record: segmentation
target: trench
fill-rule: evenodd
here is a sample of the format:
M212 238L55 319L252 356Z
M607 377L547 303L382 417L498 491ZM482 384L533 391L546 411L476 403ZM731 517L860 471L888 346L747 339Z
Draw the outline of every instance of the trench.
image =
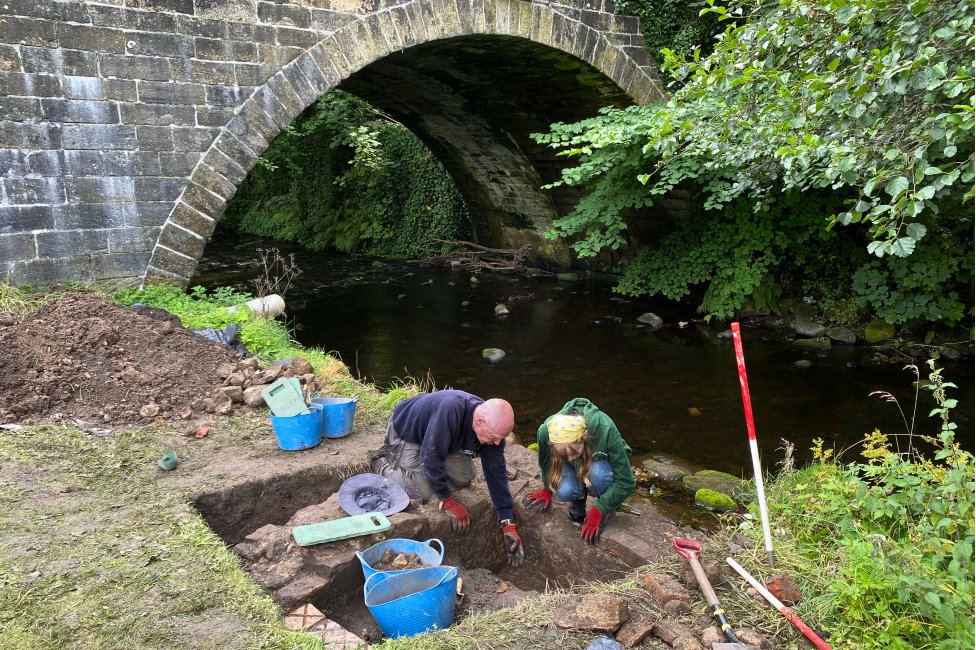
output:
M548 552L548 544L561 543L559 530L578 535L563 512L518 517L518 529L526 549L526 563L518 569L509 568L494 510L483 487L477 490L465 489L462 497L472 517L471 529L463 535L451 533L447 518L432 507L412 505L403 514L390 516L395 527L386 533L303 548L291 543L289 522L299 515L322 521L346 514L336 511L338 492L344 478L362 471L362 465L333 466L276 476L273 480L248 480L197 494L193 504L214 532L244 559L244 569L273 596L286 613L308 601L349 631L374 644L383 636L363 599L364 578L361 565L354 553L386 539L403 537L422 542L435 537L443 542L445 549L442 565L459 567L462 587L455 606L455 622L470 615L513 606L521 599L533 597L555 587L567 587L580 581L617 579L630 569L614 556L590 546L580 552L580 561L567 563L565 554ZM283 586L274 578L282 567L289 571L298 559L304 562L301 569L288 575L288 583ZM250 537L266 535L257 547Z

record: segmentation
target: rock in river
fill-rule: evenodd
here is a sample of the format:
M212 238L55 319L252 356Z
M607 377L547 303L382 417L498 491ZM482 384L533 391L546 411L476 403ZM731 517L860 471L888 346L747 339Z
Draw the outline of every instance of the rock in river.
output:
M654 313L649 312L641 315L637 320L638 322L655 327L660 327L664 323L663 319Z
M808 368L812 366L812 362L808 360L804 359L800 360L794 362L794 366L798 368Z
M734 499L739 497L749 487L749 482L741 480L727 473L711 470L703 470L692 475L686 476L681 480L686 488L697 493L700 489L707 489L724 494Z
M798 318L793 324L793 329L800 335L813 338L825 336L826 329L823 325L814 321L802 318Z
M864 336L865 340L869 343L873 344L885 340L894 338L895 334L895 326L883 320L875 320L866 326Z
M503 304L499 304L495 306L494 312L496 316L508 315L510 312L507 307Z
M701 467L677 457L665 453L655 452L642 463L655 477L663 481L677 481L702 469Z
M799 339L793 340L793 346L797 348L821 351L831 351L831 343L829 338L825 337L817 337L819 338Z
M839 326L837 327L833 327L826 330L826 334L831 340L847 344L854 344L856 341L856 336L855 332L845 327Z
M505 351L497 348L488 348L483 350L482 354L483 358L491 362L492 363L496 363L503 359L506 355Z
M708 489L699 489L695 495L695 501L696 505L712 510L723 512L735 510L737 506L735 502L732 498L725 494Z

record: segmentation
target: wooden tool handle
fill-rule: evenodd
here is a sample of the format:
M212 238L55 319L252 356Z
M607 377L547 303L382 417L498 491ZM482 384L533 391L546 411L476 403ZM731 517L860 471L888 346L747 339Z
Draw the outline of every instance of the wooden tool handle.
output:
M718 605L719 603L707 577L697 558L693 557L689 560L696 578L701 588L705 595L707 601L710 606Z

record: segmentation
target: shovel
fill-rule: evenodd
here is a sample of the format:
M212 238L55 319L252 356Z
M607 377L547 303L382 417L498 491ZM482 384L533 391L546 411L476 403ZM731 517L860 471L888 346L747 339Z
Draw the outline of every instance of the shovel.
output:
M701 545L694 540L672 539L672 548L690 563L696 578L712 610L712 614L718 623L722 631L730 642L726 643L712 643L713 650L760 650L754 646L741 643L734 633L698 559L701 551Z

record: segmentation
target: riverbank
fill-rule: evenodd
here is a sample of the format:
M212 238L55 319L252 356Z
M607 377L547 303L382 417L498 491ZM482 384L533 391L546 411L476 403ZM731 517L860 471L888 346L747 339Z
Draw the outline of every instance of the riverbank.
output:
M407 385L388 395L357 382L339 369L321 376L324 366L315 368L329 394L361 397L354 435L296 455L277 450L264 410L246 411L230 417L205 414L206 436L188 435L186 422L178 417L146 426L120 426L108 433L64 422L0 429L0 474L3 478L0 550L0 635L6 648L130 647L321 648L312 636L285 629L280 608L244 569L248 567L232 550L221 515L238 518L237 531L270 523L279 526L305 507L329 500L343 477L361 470L366 449L377 446L386 419L396 402L419 389ZM833 631L835 647L918 647L928 642L956 648L972 623L972 503L953 495L972 490L972 456L955 450L947 456L958 468L920 463L897 464L878 440L871 447L879 475L863 466L850 471L823 456L816 467L780 473L769 485L778 567L792 574L804 596L795 611L815 629ZM635 558L600 580L525 599L506 611L470 614L455 628L413 639L385 642L385 648L463 648L491 646L511 648L584 648L595 635L557 626L557 609L575 593L607 593L623 598L635 619L678 624L697 637L711 626L703 598L691 588L687 610L668 612L644 586L647 574L662 573L684 582L683 566L666 550L671 536L698 536L712 560L736 550L738 561L755 574L769 579L757 519L728 515L725 527L706 537L660 520L660 528L646 536L657 551ZM733 624L759 630L778 648L799 648L800 638L776 612L751 600L727 567L715 586ZM910 472L927 491L905 493L883 479L896 466ZM625 516L609 523L604 541L585 553L619 562L610 542ZM182 461L175 472L162 472L154 462L165 452L175 450ZM542 520L567 534L572 525L556 510ZM520 525L531 531L538 522L519 508ZM530 466L524 465L513 479L529 487ZM746 536L754 545L727 546L735 532ZM517 586L517 576L498 571L503 585ZM870 582L857 577L866 565L875 567ZM892 505L925 497L902 513ZM645 646L668 647L653 634ZM942 507L944 517L932 522L930 512ZM913 582L901 598L901 577ZM408 512L409 517L432 517L438 513ZM892 632L892 619L907 622ZM653 520L656 513L646 513L639 523Z

